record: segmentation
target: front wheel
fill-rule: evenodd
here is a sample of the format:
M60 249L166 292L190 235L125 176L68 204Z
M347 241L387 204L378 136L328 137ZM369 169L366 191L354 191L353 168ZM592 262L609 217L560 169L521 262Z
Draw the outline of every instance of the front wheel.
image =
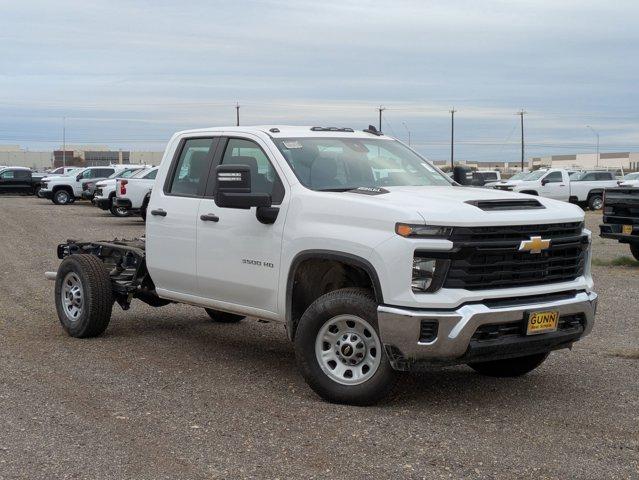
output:
M346 288L327 293L320 297L308 307L299 322L295 336L295 351L298 367L309 386L324 399L331 402L355 405L370 405L376 403L389 393L393 386L396 375L389 362L379 337L377 321L377 305L370 292L359 288Z
M516 377L525 375L538 367L545 361L550 352L543 352L543 353L507 359L483 362L473 363L467 364L474 370L483 375L495 377Z
M639 261L639 243L631 243L630 246L631 253L635 259L635 260Z
M588 205L591 210L598 210L602 209L603 205L603 199L602 195L598 194L595 194L590 197L588 201Z
M72 195L66 190L61 189L53 193L53 202L57 205L64 205L68 204L72 202Z

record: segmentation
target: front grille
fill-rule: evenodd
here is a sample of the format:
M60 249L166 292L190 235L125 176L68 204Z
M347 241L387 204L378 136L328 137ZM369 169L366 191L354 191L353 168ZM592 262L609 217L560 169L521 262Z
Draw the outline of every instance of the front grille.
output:
M581 232L583 225L578 222L560 224L495 227L455 227L451 238L455 245L446 279L443 288L458 288L472 290L522 287L540 284L571 281L583 274L585 263L587 244L587 239ZM522 240L529 240L533 235L551 240L550 247L535 254L525 251L518 251Z
M473 335L472 340L481 341L497 340L509 336L525 336L526 332L526 321L523 319L517 321L499 324L487 324L479 326ZM557 330L563 332L577 331L585 325L585 318L583 313L560 316Z
M613 189L606 189L605 195L604 214L603 219L604 223L619 224L632 224L639 223L639 189L635 188L615 188Z
M102 189L100 188L96 188L95 191L95 196L102 196Z
M419 341L423 343L428 343L433 341L436 339L438 331L438 321L430 321L422 320L420 324L420 336Z

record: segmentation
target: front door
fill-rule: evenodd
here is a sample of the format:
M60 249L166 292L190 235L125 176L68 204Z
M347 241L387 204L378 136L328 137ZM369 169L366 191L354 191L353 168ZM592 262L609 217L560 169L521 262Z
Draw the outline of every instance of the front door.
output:
M211 300L250 307L277 313L277 300L283 228L288 201L281 178L267 154L269 147L256 137L243 136L223 139L220 143L214 164L240 164L250 166L252 193L270 193L273 206L279 208L278 218L271 224L263 224L256 218L256 208L246 209L220 208L213 202L215 169L212 169L206 196L199 205L197 235L197 256L198 288L201 296Z
M207 180L217 141L216 137L210 138L187 138L181 140L167 175L165 185L155 185L147 212L146 228L147 234L146 246L149 258L154 260L147 266L157 289L162 290L165 296L171 297L167 292L189 295L197 295L196 264L196 246L198 218L198 208L204 194Z
M565 180L561 171L552 171L542 178L541 195L548 198L566 201L569 200L570 191L567 179Z

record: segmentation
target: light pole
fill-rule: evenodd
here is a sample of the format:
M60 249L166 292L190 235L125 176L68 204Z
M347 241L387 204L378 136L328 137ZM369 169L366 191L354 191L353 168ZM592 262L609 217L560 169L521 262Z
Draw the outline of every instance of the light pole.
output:
M600 136L599 132L594 130L590 125L585 126L591 130L596 137L596 167L600 166L599 165L600 155Z
M62 159L63 167L66 167L66 155L65 157L66 151L66 117L63 117L63 152Z
M408 145L410 148L411 144L411 132L408 127L406 123L407 122L402 122L402 123L406 130L408 135Z

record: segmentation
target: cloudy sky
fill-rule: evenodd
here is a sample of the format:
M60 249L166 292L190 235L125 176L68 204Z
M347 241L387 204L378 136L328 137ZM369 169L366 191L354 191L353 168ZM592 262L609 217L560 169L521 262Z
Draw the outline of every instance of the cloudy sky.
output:
M376 106L385 105L383 130L406 141L409 129L416 148L433 160L449 157L450 108L456 108L456 157L462 160L519 160L519 109L526 109L526 156L594 151L594 136L586 124L600 132L602 151L639 150L639 1L603 1L384 0L338 0L194 1L76 0L0 2L0 144L18 144L31 149L50 149L61 145L62 117L66 117L68 143L109 145L114 148L161 149L174 130L235 123L234 104L240 102L242 124L298 124L364 127L377 121Z

